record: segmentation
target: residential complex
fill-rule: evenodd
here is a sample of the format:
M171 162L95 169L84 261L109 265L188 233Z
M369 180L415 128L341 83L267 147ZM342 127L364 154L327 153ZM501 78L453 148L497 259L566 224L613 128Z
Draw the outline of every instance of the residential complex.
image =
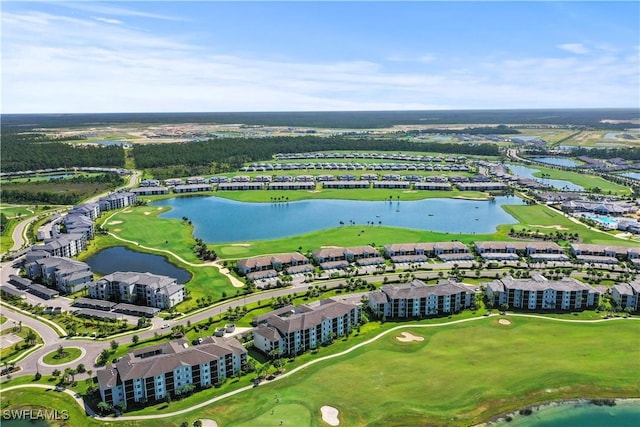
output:
M103 401L112 405L129 404L135 402L151 402L166 398L168 394L175 396L180 395L190 384L197 389L213 386L240 372L246 363L247 351L236 338L223 338L209 337L199 345L190 347L185 339L139 349L129 353L113 365L97 371L100 394Z
M427 285L420 280L413 280L412 282L403 284L390 284L382 286L380 290L374 291L369 294L369 306L375 316L396 319L421 318L431 316L455 313L471 306L474 302L473 296L474 292L472 288L456 282L444 280L435 285Z
M25 265L26 276L32 279L39 279L49 285L54 286L59 290L68 294L73 293L86 288L93 281L93 273L88 265L83 262L67 258L54 256L37 259Z
M90 297L103 300L114 299L119 302L131 303L164 309L171 308L184 300L184 285L177 284L175 278L148 273L126 272L116 272L107 275L92 283L88 287Z
M311 304L285 307L254 319L256 326L253 331L254 346L266 354L275 350L286 355L296 354L314 348L331 341L336 337L347 335L352 330L360 323L361 315L361 308L359 304L353 304L330 299L325 299L316 304Z
M612 299L618 307L624 310L629 309L637 313L640 309L640 280L636 280L629 283L618 283L613 286L611 295Z
M582 310L596 307L599 302L600 291L573 278L564 278L560 280L549 280L540 275L536 275L531 278L525 279L515 279L509 276L486 283L486 294L488 301L496 307L505 304L511 309L540 310Z

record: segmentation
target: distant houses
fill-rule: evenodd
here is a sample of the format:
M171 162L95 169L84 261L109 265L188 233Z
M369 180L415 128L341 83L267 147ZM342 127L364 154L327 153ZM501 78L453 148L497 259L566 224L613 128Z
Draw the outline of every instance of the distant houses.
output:
M270 277L276 277L280 272L290 274L304 273L312 271L314 268L307 257L297 252L285 253L273 255L263 256L239 260L237 263L237 269L239 273L253 280Z
M438 258L443 261L450 261L473 260L474 256L466 245L458 241L453 241L449 242L410 243L389 244L384 246L384 253L393 263L406 263L425 262L430 258Z

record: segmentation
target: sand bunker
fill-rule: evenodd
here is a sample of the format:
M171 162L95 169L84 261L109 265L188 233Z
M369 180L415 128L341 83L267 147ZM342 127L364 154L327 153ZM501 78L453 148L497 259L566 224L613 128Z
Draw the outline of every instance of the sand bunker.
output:
M547 225L549 226L541 225L534 225L530 224L529 227L544 228L554 229L559 230L568 230L568 228L560 226L561 225Z
M163 209L163 207L158 207L157 210L159 211ZM203 419L202 421L204 421Z
M424 341L424 337L413 335L412 333L408 332L402 332L402 334L398 336L396 336L396 339L401 342L411 342L415 341L419 342Z
M336 408L329 406L321 406L322 420L332 426L338 426L340 423L338 417L339 412Z
M233 244L230 246L241 247L250 247L251 245L252 244L244 243L235 243L237 244Z
M108 225L115 225L123 223L123 221L116 220L108 222Z
M499 319L498 322L500 325L510 325L511 323L511 321L506 319Z
M149 215L152 213L148 211L147 211L143 213L145 214L143 215Z
M112 231L116 232L120 232L123 230L119 229L115 229Z
M200 420L202 427L216 427L218 426L216 421L209 419L200 419Z

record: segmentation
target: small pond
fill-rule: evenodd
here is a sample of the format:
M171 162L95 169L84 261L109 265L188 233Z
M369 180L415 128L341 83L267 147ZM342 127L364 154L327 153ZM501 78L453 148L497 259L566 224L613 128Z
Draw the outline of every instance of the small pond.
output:
M191 279L191 274L187 271L177 267L166 260L163 256L155 255L133 251L125 247L117 246L105 249L91 256L86 261L93 271L105 275L118 271L126 272L127 271L156 274L176 278L178 283L183 284L187 282Z
M393 200L389 201L319 200L308 200L284 203L254 203L240 202L217 197L193 197L165 199L152 204L156 206L169 206L173 208L159 217L180 219L186 216L195 226L194 235L207 242L215 243L246 241L282 238L344 225L357 224L363 227L379 225L453 233L494 233L499 224L514 224L518 222L501 207L506 204L523 205L522 200L516 197L501 196L494 200L428 199L412 201Z
M548 184L552 186L557 189L567 191L583 191L584 188L569 181L562 180L548 179L534 176L533 174L540 171L538 169L526 167L525 166L509 164L508 167L514 174L522 177L531 179Z

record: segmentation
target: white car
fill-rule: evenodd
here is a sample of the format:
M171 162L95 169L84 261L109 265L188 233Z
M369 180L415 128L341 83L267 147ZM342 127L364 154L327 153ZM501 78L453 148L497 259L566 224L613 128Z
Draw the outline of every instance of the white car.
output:
M161 327L161 329L163 329L169 328L169 325L165 323L165 325L164 323Z

